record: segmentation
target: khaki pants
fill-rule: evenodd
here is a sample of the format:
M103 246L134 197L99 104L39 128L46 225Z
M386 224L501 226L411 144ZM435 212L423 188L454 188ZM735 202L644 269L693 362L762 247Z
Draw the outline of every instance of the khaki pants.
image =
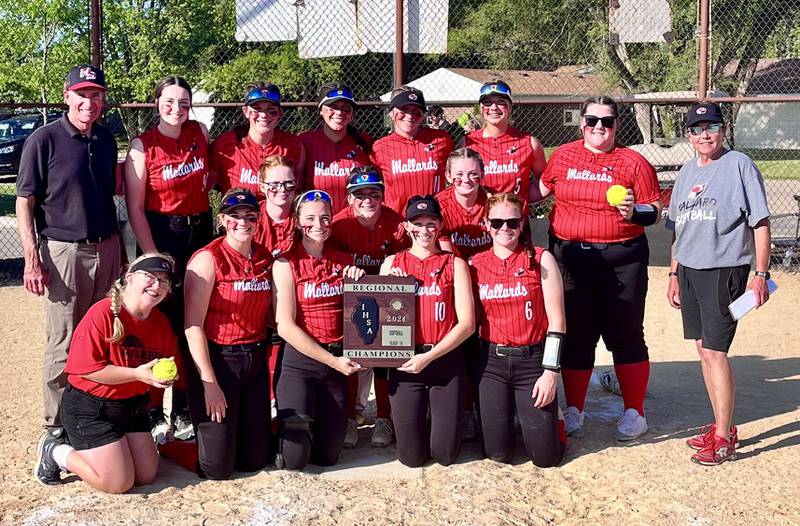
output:
M120 272L121 265L120 242L115 234L109 239L97 244L83 244L64 242L42 238L40 245L41 260L48 277L45 301L45 313L47 342L44 355L43 376L44 426L61 426L60 406L62 393L68 381L64 370L74 329L92 305L103 298Z

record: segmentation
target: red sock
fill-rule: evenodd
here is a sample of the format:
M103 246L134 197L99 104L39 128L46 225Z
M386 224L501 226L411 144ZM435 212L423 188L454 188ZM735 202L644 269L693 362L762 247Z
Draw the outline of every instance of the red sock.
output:
M268 366L270 374L269 391L270 389L270 400L275 400L274 385L275 371L280 348L280 344L272 344L270 347L270 351L268 357Z
M381 378L375 374L374 379L374 383L376 402L376 418L390 418L391 412L389 396L389 384L388 379Z
M567 406L575 406L579 411L583 412L584 408L586 395L591 377L592 369L582 370L562 368L562 378L564 385Z
M356 404L358 396L359 374L354 373L349 375L347 381L348 381L347 404L347 415L349 419L355 420L356 416Z
M157 446L161 456L174 461L179 465L192 472L197 474L197 468L199 457L198 447L196 441L182 441L174 440Z
M649 361L637 362L639 363L614 365L614 367L623 397L625 409L633 408L637 410L640 415L644 416L644 402L649 378L650 366Z

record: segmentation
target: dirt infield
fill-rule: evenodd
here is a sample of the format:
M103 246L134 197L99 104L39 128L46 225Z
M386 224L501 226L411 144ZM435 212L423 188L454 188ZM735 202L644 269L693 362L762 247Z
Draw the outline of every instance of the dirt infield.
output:
M0 369L6 373L0 391L0 524L26 525L165 524L173 525L222 524L676 524L687 525L800 524L800 350L797 321L800 317L800 275L776 274L780 289L763 309L743 319L731 354L739 388L735 418L741 441L738 460L711 469L689 463L690 450L682 442L711 418L693 345L681 339L679 314L665 303L666 268L652 268L646 320L646 333L653 363L646 409L651 430L640 442L622 447L614 442L614 424L622 410L622 400L593 386L589 395L585 439L572 440L562 467L547 470L537 469L517 456L514 466L479 460L475 443L467 443L459 464L448 467L433 465L416 471L399 467L391 450L377 451L366 446L369 428L362 428L362 447L346 453L338 467L295 473L272 471L241 475L228 482L203 481L167 460L162 463L157 483L120 496L102 495L76 479L56 487L42 487L32 478L35 444L40 431L40 364L44 338L42 302L18 287L0 287ZM608 369L609 354L600 351L598 372Z

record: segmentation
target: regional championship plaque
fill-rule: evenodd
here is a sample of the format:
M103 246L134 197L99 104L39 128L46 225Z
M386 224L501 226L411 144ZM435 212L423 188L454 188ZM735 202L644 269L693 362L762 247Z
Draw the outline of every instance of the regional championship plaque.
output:
M344 332L343 355L365 367L396 367L401 365L414 355L415 343L415 300L416 282L413 277L379 276L365 276L357 281L345 278L344 287Z

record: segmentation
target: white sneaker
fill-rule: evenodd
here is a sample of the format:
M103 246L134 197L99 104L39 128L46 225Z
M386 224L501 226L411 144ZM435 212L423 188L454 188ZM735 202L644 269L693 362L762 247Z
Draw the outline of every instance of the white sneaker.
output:
M638 413L637 409L629 408L624 413L617 423L617 429L616 436L617 440L622 442L634 440L644 434L648 429L646 418Z
M358 440L358 427L356 421L348 418L347 424L347 428L344 441L344 447L350 449L356 447Z
M386 447L390 445L394 442L394 433L392 424L390 420L386 418L377 418L375 422L370 444L374 447Z
M475 439L477 435L475 419L472 410L464 410L462 418L462 434L461 436L462 440L470 440Z
M162 420L155 425L151 430L151 433L155 442L160 445L162 445L169 441L173 439L173 433L172 428L167 422Z
M584 412L580 411L574 406L569 406L563 411L565 430L568 437L580 438L584 436L583 423L584 425Z

